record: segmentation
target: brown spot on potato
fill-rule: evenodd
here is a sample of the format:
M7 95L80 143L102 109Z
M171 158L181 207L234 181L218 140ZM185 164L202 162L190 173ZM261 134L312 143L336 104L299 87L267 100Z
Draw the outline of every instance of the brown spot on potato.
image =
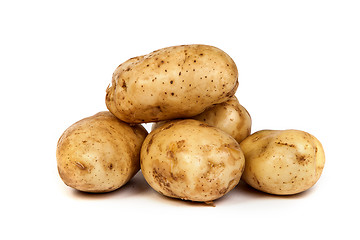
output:
M158 182L160 186L168 188L169 186L170 188L170 183L168 181L166 177L165 177L159 172L154 168L153 171L153 175L154 179Z
M166 194L162 193L164 192L160 192L164 195L169 195L176 198L181 198L173 192L171 188L171 185L167 177L162 174L161 172L154 168L152 174L154 179L162 189L166 191L168 193Z
M113 168L113 164L111 162L108 167L111 171Z
M153 142L153 138L154 134L150 139L147 146L146 151L148 155L149 153L149 151L151 146Z
M254 173L253 178L253 179L257 184L260 189L261 187L261 186L260 182Z
M171 178L175 181L180 181L178 180L183 181L185 180L185 174L180 174L182 173L176 174L175 174L171 172L170 174Z
M121 87L125 90L123 91L127 91L127 86L125 80L122 80L122 84Z
M202 152L210 152L213 148L213 146L209 145L201 145L200 149L202 149Z
M283 142L279 142L281 141L277 142L274 142L277 144L291 147L295 147L295 145L294 144L290 144Z
M174 159L175 157L174 152L170 150L170 151L167 152L167 157L171 159Z
M257 136L253 138L252 141L253 142L255 142L259 140L261 138Z
M171 126L172 128L174 124L172 123L170 124L161 130L166 130L171 128Z
M219 190L219 194L223 195L224 194L227 192L228 188L224 188L226 187L223 188Z
M185 140L180 140L182 141L177 141L177 147L180 148L184 146L185 142Z
M86 166L80 162L76 161L75 164L78 168L82 170L86 170Z
M305 156L303 155L301 155L297 154L296 157L296 161L297 159L298 163L303 164L305 164L306 160L307 160Z
M200 123L199 126L208 128L211 127L210 125L202 123Z
M267 144L266 144L262 146L259 153L260 155L265 153L266 152L269 145Z
M201 176L204 178L209 182L211 182L217 179L218 174L219 174L224 170L225 166L226 165L222 162L218 163L212 162L214 161L209 160L207 164L208 167L207 171Z
M162 110L160 106L155 106L156 109L160 112L162 112Z

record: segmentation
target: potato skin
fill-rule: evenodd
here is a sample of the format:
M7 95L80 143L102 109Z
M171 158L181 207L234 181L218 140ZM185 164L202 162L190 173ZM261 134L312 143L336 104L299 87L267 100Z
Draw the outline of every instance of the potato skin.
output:
M160 49L146 55L133 58L119 65L113 74L112 83L106 90L106 105L110 112L123 121L131 123L136 123L153 122L178 118L187 118L199 114L212 105L226 101L235 94L238 84L238 72L235 62L224 52L216 47L205 45L183 45Z
M203 122L191 119L184 120L176 120L168 122L151 132L145 140L141 150L141 170L146 180L153 189L166 196L186 200L205 202L211 201L219 198L235 187L238 183L244 168L244 156L238 143L229 135L222 131Z
M252 120L250 115L248 111L241 105L235 96L232 96L228 101L218 104L214 105L206 110L202 113L191 118L196 120L203 121L210 125L218 128L232 136L239 144L243 140L250 135L251 131ZM161 121L153 124L151 129L154 129L164 124L166 121Z
M319 140L310 134L303 131L295 130L262 130L251 135L242 141L240 145L244 153L246 161L246 166L243 174L242 179L251 186L261 191L278 195L289 195L302 192L310 188L317 182L321 175L325 162L325 156L323 148Z
M88 192L107 192L115 190L119 188L129 181L138 171L140 166L139 159L141 145L148 132L140 125L136 125L132 126L119 120L109 112L100 112L91 117L85 118L75 123L64 131L57 144L56 154L58 171L60 176L66 185L81 191Z
M202 113L191 118L198 120L203 121L210 125L218 128L224 131L230 135L239 143L251 134L251 126L252 122L251 117L249 113L239 102L237 98L234 96L227 101L213 106Z

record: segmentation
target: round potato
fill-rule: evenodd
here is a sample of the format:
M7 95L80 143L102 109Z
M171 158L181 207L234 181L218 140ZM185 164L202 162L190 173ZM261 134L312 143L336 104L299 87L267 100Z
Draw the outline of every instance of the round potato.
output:
M237 68L233 60L224 52L216 47L205 45L183 45L160 49L149 54L142 56L133 58L119 65L113 74L112 83L106 90L106 103L107 107L115 116L124 121L130 123L138 123L153 122L178 118L187 118L199 114L214 104L216 104L226 101L235 94L238 84L238 73Z
M203 121L210 125L218 128L232 136L239 143L251 134L251 126L252 122L251 117L247 110L241 105L235 96L234 96L227 101L213 106L209 108L202 113L190 118L198 120ZM152 128L153 129L157 128L165 123L165 121L161 121L159 122L153 123Z
M261 191L273 194L282 195L288 195L302 192L313 186L318 180L324 167L325 161L325 156L323 148L321 144L315 137L308 133L297 130L262 130L251 135L242 141L240 145L244 153L246 161L246 166L243 174L242 179L251 186Z
M90 117L80 120L65 130L58 142L56 154L58 171L60 176L66 185L81 191L90 192L107 192L115 190L119 188L129 181L139 170L139 158L141 145L148 132L140 125L130 125L119 120L109 112L101 112Z
M141 149L141 170L146 180L153 189L162 194L169 197L202 202L212 201L221 197L235 187L238 183L244 168L244 156L238 143L231 136L217 128L211 126L203 122L191 119L177 120L168 122L151 132L145 140Z

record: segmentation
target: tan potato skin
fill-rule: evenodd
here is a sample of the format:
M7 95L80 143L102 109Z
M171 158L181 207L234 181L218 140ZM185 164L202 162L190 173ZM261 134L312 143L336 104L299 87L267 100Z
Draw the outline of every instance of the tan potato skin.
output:
M190 119L184 120L177 120L166 123L150 133L144 142L141 151L141 170L146 180L153 189L162 194L169 197L202 202L212 201L221 197L235 187L238 183L244 168L244 156L238 143L229 135L222 131L203 122Z
M178 118L187 118L199 114L212 105L226 101L235 94L238 84L238 73L236 65L232 59L224 52L216 47L205 45L184 45L160 49L149 54L133 58L119 65L113 74L112 83L106 90L106 105L110 112L123 121L131 123L136 123L153 122Z
M228 101L218 104L214 105L206 110L202 113L190 118L202 121L210 125L218 128L232 136L239 144L243 140L250 135L252 122L251 117L249 113L239 102L235 96L232 96ZM161 121L153 124L151 129L154 129L164 124L166 121Z
M310 134L303 131L295 130L262 130L251 135L242 141L240 145L244 153L246 161L246 166L243 174L242 179L251 186L261 191L278 195L289 195L302 192L310 188L317 182L321 175L325 162L325 156L323 148L319 140Z
M75 123L64 131L58 142L56 153L58 171L60 176L66 185L81 191L88 192L107 192L115 190L119 188L129 181L138 171L140 166L139 159L141 145L148 132L140 125L130 125L119 120L109 112L101 112L89 117L81 120Z
M224 131L233 137L239 143L251 134L251 126L252 122L251 117L249 113L239 102L237 98L234 96L227 101L213 106L202 113L191 118L198 120L203 121L210 125L218 128Z

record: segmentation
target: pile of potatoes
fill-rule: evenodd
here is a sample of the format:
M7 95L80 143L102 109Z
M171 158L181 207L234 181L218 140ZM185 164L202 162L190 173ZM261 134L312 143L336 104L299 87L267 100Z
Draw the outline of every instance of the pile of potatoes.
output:
M140 169L147 183L156 191L168 197L200 202L210 202L223 196L230 191L242 180L254 188L267 193L279 195L288 195L302 192L313 186L319 178L324 167L325 157L321 143L311 134L297 130L263 130L251 134L251 116L235 96L238 85L238 71L235 63L229 55L216 47L205 45L183 45L160 49L145 55L132 58L119 65L113 74L112 82L106 90L105 102L109 111L101 112L77 122L64 131L58 142L56 156L59 175L66 185L84 192L107 192L115 190L127 183ZM141 123L153 123L151 133L147 132Z

